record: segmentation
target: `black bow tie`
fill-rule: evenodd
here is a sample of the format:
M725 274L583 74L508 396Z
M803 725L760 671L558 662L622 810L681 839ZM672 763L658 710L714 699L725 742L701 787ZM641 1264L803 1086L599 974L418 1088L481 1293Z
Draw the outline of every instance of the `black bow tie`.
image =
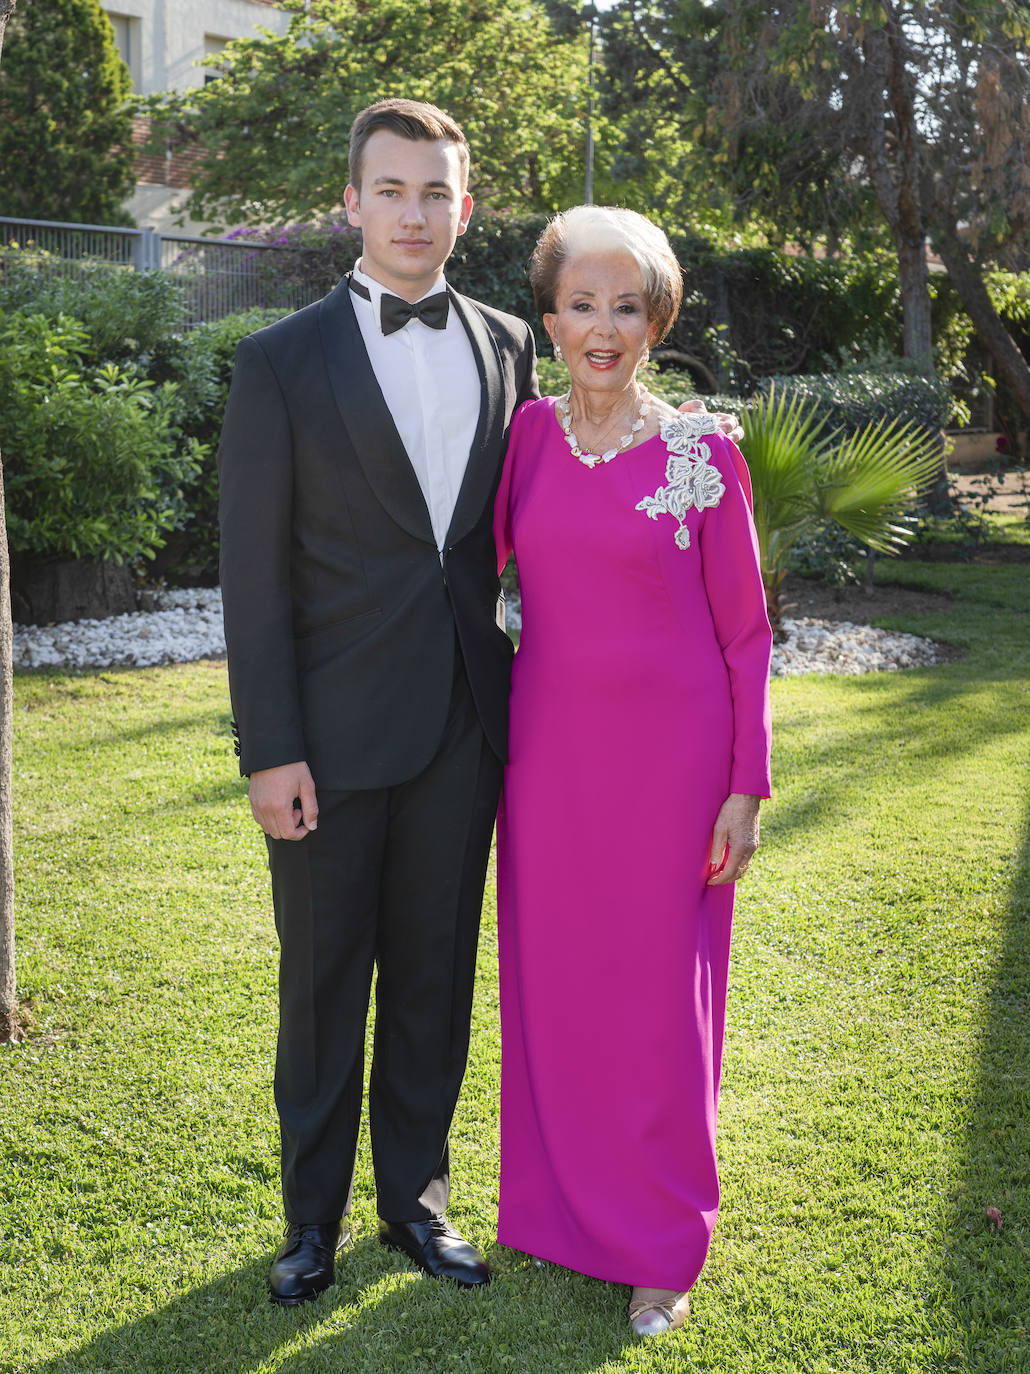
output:
M418 319L431 328L440 330L446 327L449 303L446 291L442 291L415 303L410 303L398 297L385 293L381 296L380 317L382 332L386 336L402 328L410 319ZM350 288L366 299L371 299L371 294L365 286L351 278Z

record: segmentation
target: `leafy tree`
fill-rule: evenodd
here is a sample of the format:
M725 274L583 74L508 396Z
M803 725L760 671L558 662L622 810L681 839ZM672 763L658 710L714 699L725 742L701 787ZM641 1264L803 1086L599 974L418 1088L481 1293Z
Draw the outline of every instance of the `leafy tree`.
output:
M13 713L13 630L10 593L10 568L6 529L2 460L0 460L0 1044L8 1043L20 1033L16 997L12 791ZM15 8L16 0L0 0L0 58L3 52L6 25Z
M1030 371L1025 357L1000 316L985 267L1011 257L1025 267L1030 247L1030 26L1030 5L999 4L972 40L952 41L946 60L955 63L954 94L941 114L946 135L934 148L931 239L975 327L978 339L1024 412L1030 418Z
M99 223L131 223L121 204L134 186L129 72L116 49L112 27L98 0L33 0L11 25L0 81L0 164L5 169L0 185L0 213L11 216Z
M786 233L839 235L865 226L872 200L896 253L904 319L904 355L922 368L932 367L931 321L926 256L928 240L939 251L984 346L1026 413L1030 416L1030 369L998 316L984 284L984 270L1019 245L1030 248L1030 64L1030 6L1020 0L779 0L623 0L608 23L609 112L632 130L648 118L679 118L693 149L684 176L719 192L738 210L763 213Z
M189 214L235 224L255 219L309 218L339 205L347 178L348 132L354 115L367 104L393 94L428 100L449 111L466 130L473 152L473 189L478 198L525 209L549 210L582 198L587 47L582 32L559 35L538 3L513 4L499 0L285 0L292 15L287 34L235 39L219 54L220 78L202 88L160 96L149 104L156 138L196 147L200 157L193 170Z

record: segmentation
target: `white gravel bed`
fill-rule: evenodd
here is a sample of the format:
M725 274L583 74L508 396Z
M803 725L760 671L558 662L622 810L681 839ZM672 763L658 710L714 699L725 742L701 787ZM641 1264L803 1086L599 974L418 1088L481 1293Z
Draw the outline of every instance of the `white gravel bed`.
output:
M216 588L161 591L148 596L155 609L103 618L64 622L46 626L15 626L13 660L15 668L150 666L225 655L220 591Z
M792 676L809 673L855 675L875 671L887 671L931 665L939 661L935 641L910 634L874 628L849 622L803 618L781 621L788 638L784 643L773 645L772 676Z
M154 610L105 618L43 626L15 626L13 665L17 668L80 668L126 666L139 667L225 656L220 592L216 589L162 591L150 595ZM788 640L773 648L772 675L791 676L805 673L852 674L923 666L937 662L936 644L929 639L845 622L802 619L783 621ZM508 595L507 607L508 627L521 627L521 608L517 595Z

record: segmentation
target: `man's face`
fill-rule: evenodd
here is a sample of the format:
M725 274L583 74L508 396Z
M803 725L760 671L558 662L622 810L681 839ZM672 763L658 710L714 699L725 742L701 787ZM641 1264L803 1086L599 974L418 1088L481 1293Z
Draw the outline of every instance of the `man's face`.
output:
M378 130L366 141L361 167L361 190L348 184L344 198L350 224L361 229L363 238L362 269L382 285L410 302L416 300L435 284L458 236L466 231L472 208L472 199L463 188L457 145L447 140L412 141L387 130Z

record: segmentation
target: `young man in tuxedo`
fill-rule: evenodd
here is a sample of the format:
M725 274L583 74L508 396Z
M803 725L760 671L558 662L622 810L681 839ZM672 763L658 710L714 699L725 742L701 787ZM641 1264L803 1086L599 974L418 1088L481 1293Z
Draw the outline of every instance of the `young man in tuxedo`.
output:
M444 284L443 266L470 217L467 144L458 125L432 106L394 99L363 110L352 127L346 213L363 234L362 259L328 297L241 341L219 451L222 584L234 733L255 819L266 836L280 948L280 1024L275 1078L287 1231L269 1275L271 1298L290 1306L312 1298L333 1282L335 1252L344 1243L361 1107L365 1029L373 967L378 971L369 1112L381 1242L404 1252L428 1272L472 1287L489 1281L483 1257L448 1224L448 1132L466 1062L480 907L506 739L511 644L498 623L492 511L511 415L522 401L537 394L533 338L526 323L459 295Z

